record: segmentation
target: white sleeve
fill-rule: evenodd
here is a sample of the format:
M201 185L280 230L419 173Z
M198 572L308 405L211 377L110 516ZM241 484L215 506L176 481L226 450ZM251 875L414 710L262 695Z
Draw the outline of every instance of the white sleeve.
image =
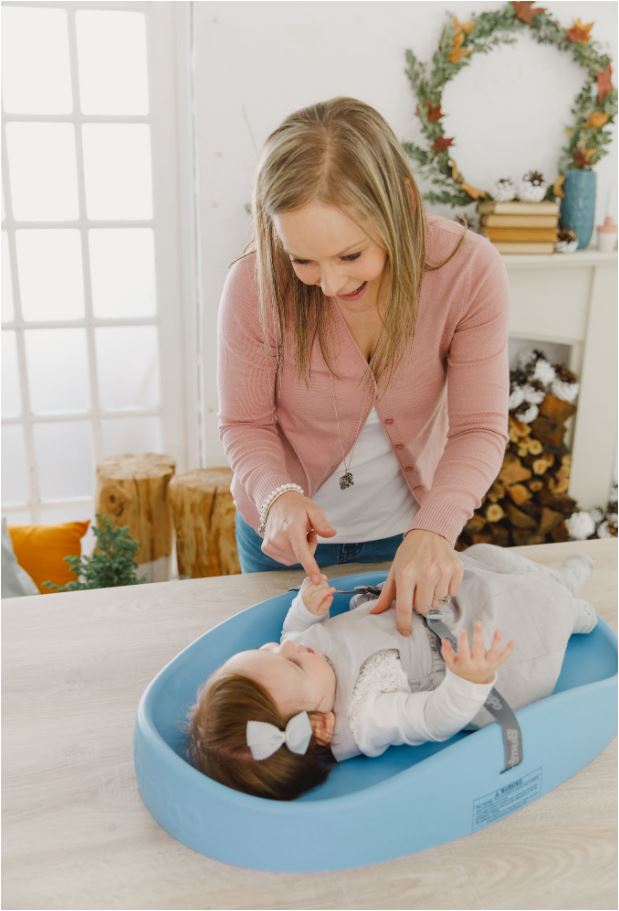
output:
M304 603L300 592L298 592L292 602L283 624L282 632L280 641L287 639L296 639L298 634L303 633L317 622L324 621L330 614L320 615L320 616L312 614L306 607Z
M447 740L471 721L482 706L496 681L496 676L489 684L477 684L461 678L446 667L446 676L435 690L411 693L402 690L371 694L366 700L359 714L354 733L358 748L366 755L373 757L380 755L390 746L404 744L417 745L427 741L440 741Z

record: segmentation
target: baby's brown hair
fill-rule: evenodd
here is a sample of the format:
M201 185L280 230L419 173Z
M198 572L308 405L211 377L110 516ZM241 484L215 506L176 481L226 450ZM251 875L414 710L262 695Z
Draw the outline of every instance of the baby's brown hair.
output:
M191 762L208 776L231 788L257 796L279 800L290 800L321 783L326 779L335 760L330 748L319 743L313 734L305 754L295 754L284 745L264 760L255 760L247 744L246 727L249 720L268 722L283 731L293 713L287 716L281 713L268 691L257 682L240 674L219 675L206 683L199 692L196 704L190 710L187 728L190 739L188 753ZM319 713L308 712L310 719Z

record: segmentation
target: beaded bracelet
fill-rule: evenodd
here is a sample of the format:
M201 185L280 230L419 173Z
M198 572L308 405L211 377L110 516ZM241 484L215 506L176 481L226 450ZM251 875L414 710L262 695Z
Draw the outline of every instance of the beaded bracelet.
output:
M271 507L277 498L284 493L291 490L298 492L304 495L304 491L298 484L292 483L286 483L278 486L269 494L263 502L259 511L260 523L258 531L262 536L266 529L266 523L269 511Z

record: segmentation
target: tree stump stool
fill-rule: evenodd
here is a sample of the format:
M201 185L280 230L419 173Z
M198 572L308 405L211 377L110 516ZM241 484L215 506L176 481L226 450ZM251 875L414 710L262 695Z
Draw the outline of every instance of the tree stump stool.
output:
M240 572L234 528L235 508L230 490L232 471L226 467L218 467L193 470L175 477L170 484L169 492L176 538L179 578L192 578L236 574Z
M170 577L170 559L172 551L172 526L168 494L168 486L175 470L175 460L168 455L152 453L124 454L104 459L97 467L96 511L107 516L115 527L127 526L130 534L139 542L139 548L135 558L138 564L138 575L145 575L150 582L167 581Z

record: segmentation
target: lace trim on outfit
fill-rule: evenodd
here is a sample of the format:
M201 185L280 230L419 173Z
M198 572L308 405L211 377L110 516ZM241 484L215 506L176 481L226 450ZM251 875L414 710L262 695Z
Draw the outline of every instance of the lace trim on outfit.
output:
M358 741L358 725L367 697L378 692L410 691L407 676L402 667L398 650L394 648L377 651L368 657L363 663L353 689L348 718L350 728L354 738Z
M411 685L402 666L399 652L396 648L379 650L371 655L363 662L353 689L348 717L349 726L355 740L358 741L358 727L368 697L378 693L386 693L399 691L415 692L435 689L445 676L445 666L440 653L440 644L436 636L426 627L432 656L431 672L425 677Z

